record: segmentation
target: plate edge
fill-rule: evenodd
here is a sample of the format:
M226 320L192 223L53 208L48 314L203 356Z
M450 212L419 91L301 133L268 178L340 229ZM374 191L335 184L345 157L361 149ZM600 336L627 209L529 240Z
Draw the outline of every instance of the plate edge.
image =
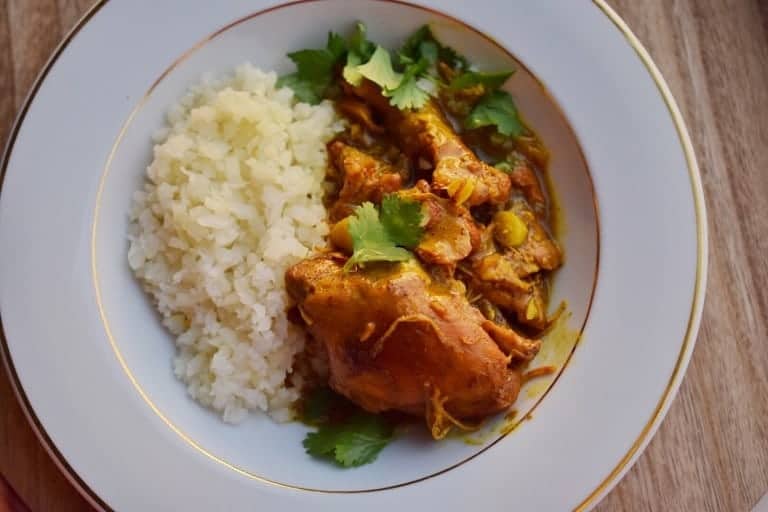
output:
M24 391L10 356L1 315L0 316L0 356L14 394L30 427L52 461L67 480L94 509L104 512L114 510L90 488L63 456L37 417ZM0 201L2 197L2 187L11 153L20 128L33 101L48 74L61 55L75 37L109 0L98 0L84 13L67 33L53 51L39 72L23 101L11 127L0 161Z
M573 509L578 512L591 510L615 487L632 467L643 452L663 421L676 395L683 380L695 346L701 321L706 290L708 259L708 234L706 208L700 170L686 123L678 105L664 77L646 48L624 20L605 0L592 0L593 4L603 13L626 40L650 75L656 86L668 110L676 129L686 161L693 198L696 224L697 252L696 270L691 309L685 334L679 354L666 388L650 418L628 450L596 488Z
M697 227L697 266L691 312L683 345L668 385L650 419L630 448L613 469L601 482L574 510L581 511L590 510L614 487L634 464L653 436L666 415L682 381L695 345L702 315L706 285L708 263L706 209L700 172L686 124L678 106L663 76L648 52L623 19L603 0L592 0L594 5L603 12L621 33L646 67L668 109L677 130L681 145L686 157L693 195ZM23 391L8 350L0 316L0 353L15 395L29 423L38 439L65 477L91 505L100 510L112 510L78 475L58 450L35 415L32 407ZM106 4L108 0L98 0L78 21L58 45L38 75L14 121L0 163L0 191L11 152L20 127L33 100L52 67L72 40L95 14Z

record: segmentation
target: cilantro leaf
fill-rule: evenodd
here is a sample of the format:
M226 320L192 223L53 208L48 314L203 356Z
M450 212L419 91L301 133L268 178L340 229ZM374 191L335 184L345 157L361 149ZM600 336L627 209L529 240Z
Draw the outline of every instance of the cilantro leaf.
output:
M454 69L461 71L465 70L469 68L469 61L450 47L441 44L436 38L428 25L424 25L414 32L405 42L398 53L399 61L405 64L416 62L422 57L427 58L433 64L438 60L442 61Z
M518 136L523 133L524 127L511 95L503 91L495 91L484 96L475 106L464 121L465 126L470 129L478 128L486 126L495 126L498 132L503 135L510 136Z
M387 93L390 98L390 104L401 110L412 109L419 109L425 105L429 98L429 94L420 87L416 79L412 77L403 80L397 88Z
M473 71L467 71L462 74L454 78L447 87L451 90L459 90L471 87L477 85L482 85L486 91L494 91L501 87L515 71L505 71L488 73Z
M386 96L390 97L390 104L401 110L421 108L426 103L429 98L429 94L418 85L418 79L428 68L429 62L426 58L422 57L419 61L407 67L400 83L394 90L384 90Z
M355 214L350 218L348 230L353 241L353 254L346 263L344 268L348 270L363 263L378 261L398 262L407 260L411 257L408 251L395 245L391 240L379 218L379 214L372 203L366 202L355 209Z
M353 73L358 73L363 77L375 83L384 89L392 90L398 87L403 77L393 69L389 52L381 46L377 46L374 52L368 61L364 64L355 67Z
M343 424L333 425L324 424L317 431L308 434L303 442L306 452L313 456L323 458L333 457L336 463L344 467L354 467L373 462L381 451L392 439L393 429L391 425L379 416L366 413L359 413Z
M434 38L428 25L423 25L407 38L398 53L399 56L411 62L415 62L420 57L419 52L419 48L422 42L434 39Z
M346 262L344 268L346 270L367 262L402 262L411 259L411 254L408 250L390 245L381 245L369 244L359 249L354 251L353 255Z
M421 226L422 216L422 204L416 201L407 201L400 199L396 194L388 194L383 199L381 207L381 222L385 230L394 244L411 249L418 245L423 234L423 227Z
M359 86L364 78L358 70L358 66L363 62L361 58L357 53L349 52L347 59L347 63L342 72L343 77L346 81L354 86Z
M418 80L429 69L430 63L427 57L423 57L407 66L403 74L397 73L394 69L389 53L378 45L367 64L360 66L354 66L356 59L351 53L348 61L348 65L344 70L344 78L353 85L359 85L363 77L367 78L380 86L384 95L391 98L390 104L402 110L422 107L428 99L428 93L418 86Z
M383 198L381 215L371 202L366 202L356 208L349 220L349 233L353 241L353 254L344 266L346 270L368 262L401 262L411 258L411 253L403 247L415 247L419 242L423 234L421 224L423 216L420 203L403 200L395 194L389 194Z
M444 62L454 69L460 71L469 69L470 65L468 60L451 47L439 45L439 59Z
M366 38L365 25L358 23L354 34L350 37L347 62L342 74L345 80L358 87L364 78L369 80L380 86L384 95L390 98L390 104L402 110L420 108L429 100L429 93L420 81L434 66L444 48L437 42L428 26L424 26L415 32L402 47L394 64L389 52L381 46L375 46Z
M439 46L437 42L432 40L428 40L422 42L419 46L419 53L422 58L427 60L430 65L434 65L437 61L439 57L440 50Z
M373 204L369 202L365 202L356 208L354 214L350 219L349 224L349 229L350 235L353 239L353 245L356 250L364 246L389 245L390 241L383 225L380 221L378 212Z
M367 39L367 29L365 24L361 22L357 22L356 25L355 30L349 39L349 51L358 55L361 61L367 61L371 56L374 53L376 45Z
M328 51L324 49L306 49L295 52L289 53L288 56L296 65L298 75L302 78L320 83L330 82L332 68L336 61L336 57Z
M439 58L439 50L438 45L436 42L429 40L421 41L415 51L407 50L404 54L402 50L398 51L397 56L397 62L402 67L417 63L419 60L423 59L427 61L430 66L434 66Z
M338 463L346 467L355 467L374 461L383 448L390 442L393 428L378 416L367 414L361 414L342 429L336 438L335 458Z
M342 72L344 79L352 85L359 86L363 79L363 75L358 71L357 67L370 60L377 46L367 39L366 30L366 26L361 22L357 22L355 29L348 42L349 51L346 64Z
M276 83L277 88L288 87L294 91L294 95L299 101L311 104L316 104L321 101L326 86L300 77L298 73L293 73L281 76Z
M316 456L323 456L332 455L336 448L336 440L338 436L338 428L325 425L316 432L309 432L302 443L307 453Z
M347 51L347 44L344 38L340 35L333 32L329 32L326 47L327 52L333 56L334 61L338 61Z
M288 75L280 76L277 86L287 86L294 90L296 97L301 101L313 104L319 103L333 79L334 68L346 53L346 41L339 35L329 31L326 48L322 49L306 49L290 53L287 56L296 64L297 72Z

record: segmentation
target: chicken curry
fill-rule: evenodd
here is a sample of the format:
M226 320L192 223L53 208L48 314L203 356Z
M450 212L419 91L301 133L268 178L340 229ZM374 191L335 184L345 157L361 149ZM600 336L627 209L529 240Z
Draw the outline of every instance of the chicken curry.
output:
M464 58L438 42L426 28L406 42L394 59L377 57L380 48L366 40L360 26L347 45L346 55L337 55L320 96L333 100L338 111L347 119L347 129L327 146L329 160L327 204L330 233L327 248L289 268L285 276L287 290L300 314L294 315L310 334L312 347L328 353L329 387L370 413L395 411L424 418L434 439L441 439L454 427L469 428L488 416L508 409L516 400L529 365L541 347L541 336L552 320L547 316L550 275L563 264L563 255L549 224L551 207L541 173L545 171L547 154L538 138L519 117L509 94L500 88L511 73L474 72ZM301 59L290 56L300 68L288 81L298 91L302 86ZM324 52L334 55L332 35ZM398 96L399 88L412 88Z

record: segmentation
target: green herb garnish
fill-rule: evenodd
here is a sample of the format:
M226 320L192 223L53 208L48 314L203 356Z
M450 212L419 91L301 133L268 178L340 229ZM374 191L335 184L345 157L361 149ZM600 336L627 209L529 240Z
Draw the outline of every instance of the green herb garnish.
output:
M390 98L390 103L401 110L422 108L429 98L429 94L420 84L421 79L429 77L437 60L444 57L464 69L468 66L465 59L449 48L439 44L427 26L422 27L407 40L394 63L389 51L368 40L366 26L359 21L346 42L340 35L330 32L324 49L307 49L289 53L288 57L296 64L296 72L280 77L277 85L290 87L300 101L316 105L325 97L334 79L337 65L343 62L342 77L351 84L357 86L366 78L380 86L384 95Z
M429 67L429 61L423 57L418 61L406 66L402 73L398 72L394 66L389 52L381 46L376 46L375 50L365 64L358 64L363 61L359 54L350 52L348 56L347 65L343 71L344 79L356 86L360 84L364 78L380 86L383 94L390 98L390 104L402 110L420 108L429 100L429 94L419 86L418 80L425 75Z
M375 51L376 45L367 39L367 29L365 24L357 21L355 30L348 41L349 52L355 54L363 60L368 60Z
M376 415L360 412L338 425L324 424L315 432L309 433L303 441L303 445L307 453L316 457L331 459L337 464L344 467L355 467L373 462L381 451L392 439L393 427L381 417Z
M322 99L328 84L320 84L300 77L297 72L279 77L277 83L277 87L288 87L293 90L295 96L299 101L313 105L319 103Z
M472 108L464 121L464 126L471 129L487 126L494 126L500 135L517 137L523 133L524 127L512 97L508 92L499 90L500 88L515 71L505 71L488 73L476 71L466 71L452 79L447 87L448 91L459 91L478 86L482 86L483 95Z
M475 105L473 109L464 121L464 125L468 128L473 129L488 126L494 126L501 135L517 137L523 133L525 129L513 100L510 94L504 91L495 91L486 95Z
M413 248L418 244L423 234L421 203L404 200L394 194L389 194L383 199L380 213L371 202L366 202L356 208L349 220L349 232L353 242L353 254L344 266L347 270L369 262L400 262L410 260L411 254L406 248Z
M357 22L355 29L348 41L348 52L346 64L342 72L343 78L351 84L358 85L362 82L363 77L356 68L369 60L375 51L376 45L367 39L367 30L365 24Z
M389 52L381 46L377 46L370 58L365 64L357 65L352 72L377 84L385 91L394 89L398 87L404 76L394 70ZM356 82L349 82L355 85L359 85L360 79Z
M381 207L380 220L391 241L395 244L410 249L415 248L419 243L423 235L423 228L421 225L423 218L421 202L404 200L395 194L388 194L383 199Z
M325 49L307 49L287 54L296 65L296 72L280 77L277 86L287 86L293 89L296 96L300 101L317 104L326 96L336 75L339 64L343 63L342 78L354 86L360 85L365 78L378 85L391 104L401 110L418 109L425 105L431 96L423 80L441 81L437 76L436 63L442 62L458 73L446 87L450 91L457 91L479 85L483 85L485 93L464 121L465 127L472 128L494 125L500 134L516 136L523 132L523 126L510 95L498 90L511 75L511 71L488 73L470 70L468 60L451 48L440 43L427 25L421 27L409 37L397 53L394 62L388 50L374 43L367 38L366 26L359 21L347 40L330 31Z
M398 86L392 90L385 91L385 94L390 98L390 104L401 110L412 109L417 109L423 107L429 99L429 93L419 86L419 80L425 73L429 65L429 61L423 57L417 62L412 64L407 67Z
M334 67L341 61L347 50L345 40L339 35L330 31L325 49L307 49L291 53L287 55L297 66L297 72L280 77L277 83L278 87L286 86L292 88L298 100L315 105L321 101L334 78Z
M363 61L359 54L352 52L350 52L347 57L347 62L342 72L343 78L349 83L356 86L360 84L364 78L358 69Z
M449 90L459 90L478 85L482 85L487 92L498 90L515 71L505 71L488 73L475 71L466 71L452 80L448 86Z
M441 44L435 37L428 25L424 25L412 34L406 41L398 52L398 57L399 61L405 64L410 64L416 62L423 57L427 58L433 65L439 60L443 62L453 69L459 71L463 71L469 68L469 63L465 57L461 55L452 48Z
M306 452L313 456L330 460L343 467L354 467L373 462L384 447L392 440L394 427L382 417L358 410L353 404L326 387L322 387L312 391L303 408L303 418L305 422L318 426L318 430L307 434L303 442ZM331 417L340 413L341 417L331 418Z
M397 246L391 239L379 217L379 213L371 202L366 202L357 207L349 222L349 231L353 241L353 254L345 265L345 269L350 269L358 265L374 261L397 262L409 260L411 256L408 250Z

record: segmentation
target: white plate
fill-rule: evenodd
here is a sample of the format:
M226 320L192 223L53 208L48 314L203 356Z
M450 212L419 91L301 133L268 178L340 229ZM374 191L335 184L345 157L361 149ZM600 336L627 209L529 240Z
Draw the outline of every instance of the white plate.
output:
M109 1L95 7L56 53L23 108L3 162L4 179L0 204L0 307L5 335L4 358L21 400L41 439L78 488L98 507L120 510L196 510L311 506L316 509L387 510L397 506L418 507L553 510L590 508L614 485L641 452L662 419L680 383L692 351L701 311L706 275L706 223L698 171L682 119L656 67L620 19L601 2L475 2L423 0L416 5L380 0L298 2L277 8L258 0L148 2ZM358 18L368 23L373 38L391 46L423 22L432 22L439 35L484 67L507 67L514 55L519 70L509 85L521 109L553 153L551 175L565 214L566 265L556 277L556 297L569 301L571 328L582 337L574 352L568 344L541 356L565 368L553 386L524 389L518 408L533 415L507 436L485 435L477 446L455 441L428 444L414 435L393 443L373 465L343 471L306 457L299 443L306 429L298 424L279 426L257 416L236 427L226 425L188 399L171 372L172 346L126 266L126 232L129 198L151 156L151 134L161 126L164 112L204 71L225 72L247 59L264 69L288 70L285 52L320 43L328 30L342 31Z

